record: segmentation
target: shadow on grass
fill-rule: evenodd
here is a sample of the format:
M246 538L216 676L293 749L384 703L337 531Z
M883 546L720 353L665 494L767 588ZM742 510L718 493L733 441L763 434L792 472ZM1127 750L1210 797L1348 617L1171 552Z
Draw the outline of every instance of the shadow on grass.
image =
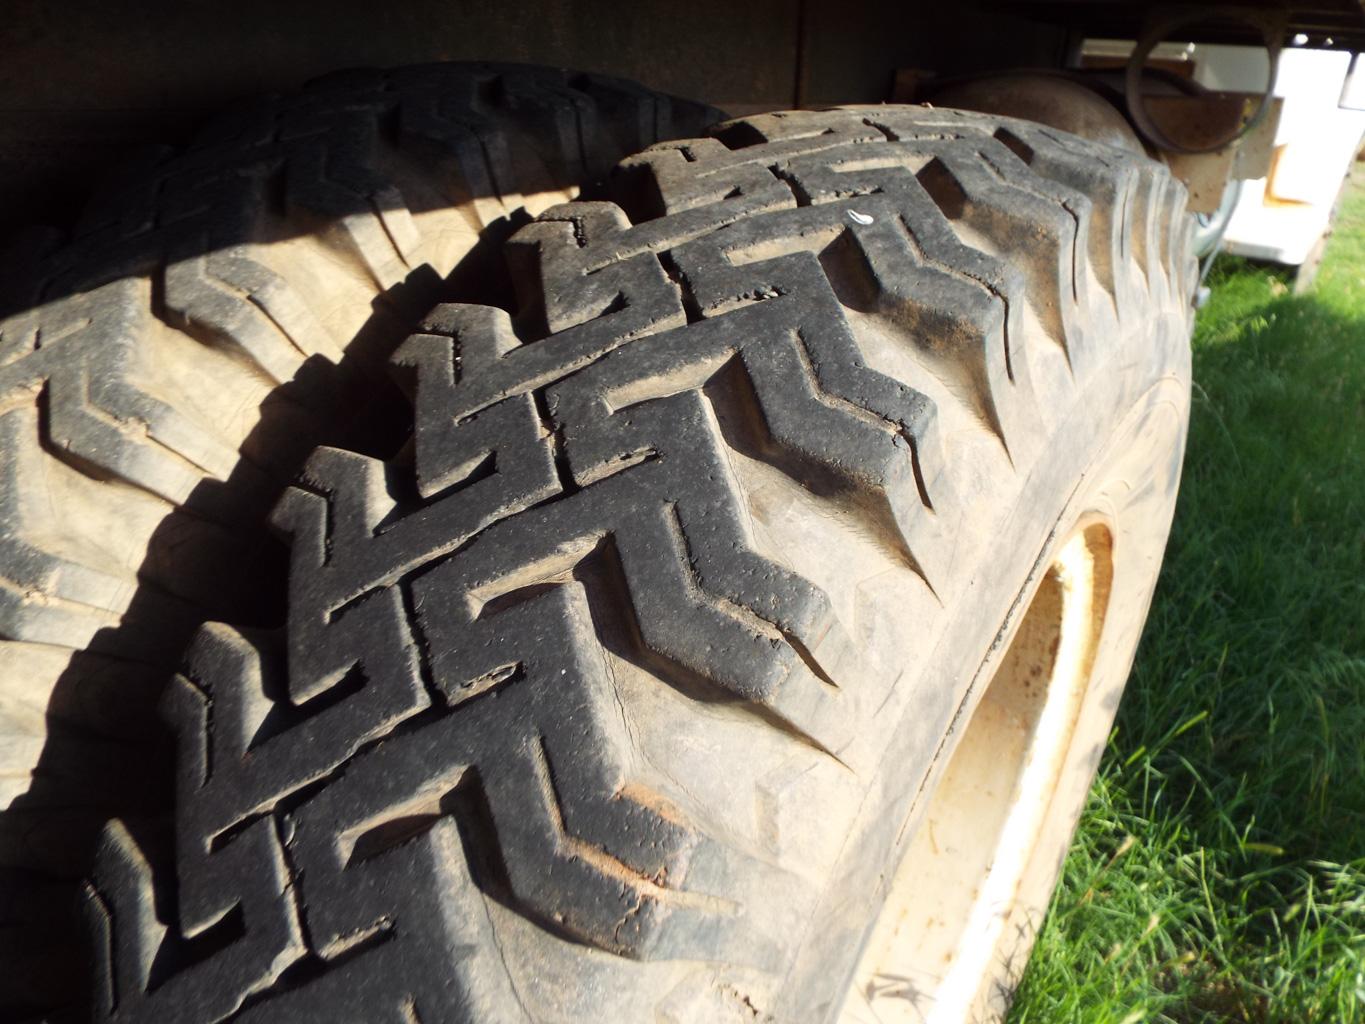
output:
M1214 277L1214 298L1196 327L1192 421L1181 494L1161 581L1113 737L1011 1020L1173 1020L1361 1020L1365 981L1365 708L1365 302L1354 306L1348 292L1291 296L1284 275L1225 260Z

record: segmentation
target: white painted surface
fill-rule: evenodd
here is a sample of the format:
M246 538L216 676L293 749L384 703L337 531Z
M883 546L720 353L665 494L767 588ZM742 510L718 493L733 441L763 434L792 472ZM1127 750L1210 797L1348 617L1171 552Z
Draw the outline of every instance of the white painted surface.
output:
M1303 262L1328 226L1332 205L1365 131L1365 112L1339 106L1350 63L1349 54L1334 51L1289 49L1282 55L1275 91L1285 102L1275 142L1278 154L1269 177L1247 181L1225 237L1225 248L1232 253L1297 265Z

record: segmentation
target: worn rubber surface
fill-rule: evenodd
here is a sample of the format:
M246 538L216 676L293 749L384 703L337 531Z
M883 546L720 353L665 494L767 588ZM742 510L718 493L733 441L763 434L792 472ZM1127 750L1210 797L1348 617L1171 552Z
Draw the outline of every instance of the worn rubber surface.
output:
M754 117L626 160L591 200L551 208L507 243L516 306L441 304L394 357L415 398L414 444L392 461L320 448L274 514L291 541L287 628L267 632L213 624L199 632L163 707L178 736L173 857L130 822L109 825L86 899L100 966L95 995L100 1019L163 1021L825 1021L836 1013L922 782L1038 560L1100 452L1124 430L1159 438L1120 488L1144 511L1143 576L1129 587L1114 635L1131 656L1170 517L1183 442L1192 278L1182 190L1157 164L1025 123L951 111L882 107Z
M496 247L516 226L605 173L622 157L660 139L698 133L717 112L602 76L523 66L454 64L329 75L296 95L259 102L213 120L185 151L156 151L105 185L67 238L39 230L13 238L0 256L0 962L0 1016L67 997L86 969L72 953L54 953L100 826L112 814L150 813L167 805L166 768L147 747L155 697L196 625L214 617L267 625L281 617L284 551L265 528L268 512L314 446L327 441L389 455L407 427L383 428L406 403L388 381L386 358L432 304L447 296L500 294L505 276Z
M350 72L323 79L299 96L254 107L212 123L189 152L133 169L91 205L71 242L47 255L16 243L5 267L3 303L14 314L0 324L5 466L0 482L0 512L6 524L0 627L9 639L80 646L126 611L150 520L193 497L215 511L216 482L270 475L314 412L297 377L310 357L338 363L352 345L386 329L405 332L397 288L432 284L452 271L491 224L561 201L573 187L605 172L618 158L653 141L703 127L708 111L613 80L534 68L439 65L388 72ZM158 564L146 571L173 593L197 584ZM75 504L88 511L54 524L49 509ZM248 502L252 488L236 485L222 503ZM275 392L292 380L299 394Z

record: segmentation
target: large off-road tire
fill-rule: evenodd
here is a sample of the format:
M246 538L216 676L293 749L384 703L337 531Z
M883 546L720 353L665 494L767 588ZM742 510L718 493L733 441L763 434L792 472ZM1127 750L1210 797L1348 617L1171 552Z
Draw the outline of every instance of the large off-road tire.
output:
M406 405L388 380L387 358L434 302L474 294L487 299L508 290L498 246L519 225L608 171L620 158L661 139L698 134L718 113L601 76L522 66L453 64L331 75L293 96L264 101L214 120L187 149L150 153L103 189L64 242L56 232L33 231L11 240L0 262L0 1017L41 1009L52 998L68 998L86 969L60 938L78 932L72 906L99 832L109 815L151 812L168 803L167 773L146 741L158 692L198 624L211 619L270 624L281 608L286 551L265 529L268 512L316 444L343 443L390 455L406 428L384 429Z
M87 897L99 956L98 1013L123 1021L781 1021L962 1020L997 1012L1017 975L1101 750L1149 603L1172 512L1187 420L1192 263L1182 189L1158 164L1027 123L944 110L884 107L757 116L627 160L592 199L550 209L508 243L517 306L441 305L395 355L415 394L415 444L392 462L321 448L275 514L292 541L287 629L265 632L214 625L198 634L164 706L178 738L174 856L158 862L133 824L111 823Z

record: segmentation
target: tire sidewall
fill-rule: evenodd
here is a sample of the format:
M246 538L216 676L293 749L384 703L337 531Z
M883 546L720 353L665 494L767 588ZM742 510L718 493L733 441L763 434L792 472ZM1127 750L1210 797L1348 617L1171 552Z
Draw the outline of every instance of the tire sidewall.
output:
M1005 932L1012 941L1002 944L979 998L987 1020L1007 1007L1052 892L1126 682L1156 581L1175 505L1189 415L1190 369L1187 317L1168 311L1122 337L1106 359L1097 361L1064 417L1057 421L1009 511L990 530L964 516L961 528L990 536L977 550L970 577L946 610L943 627L917 678L907 674L888 703L890 736L864 802L782 987L776 1020L834 1020L922 814L977 703L987 687L1056 552L1086 514L1099 514L1113 533L1113 584L1094 666L1055 793ZM925 750L935 752L925 775L915 780L906 767L923 762Z

